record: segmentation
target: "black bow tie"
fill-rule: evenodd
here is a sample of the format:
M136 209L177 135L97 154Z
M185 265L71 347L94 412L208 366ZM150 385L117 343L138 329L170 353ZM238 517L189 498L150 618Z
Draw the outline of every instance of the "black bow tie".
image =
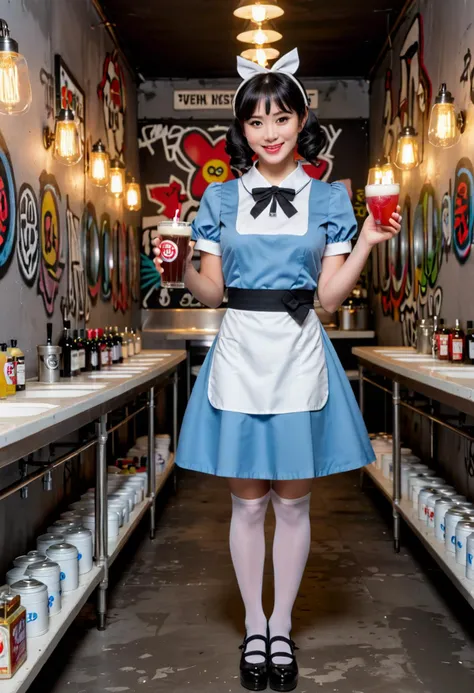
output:
M256 219L271 202L270 212L270 216L276 216L277 208L277 201L280 206L289 219L297 213L297 209L291 204L295 197L296 193L294 189L285 188L281 188L277 186L268 186L270 187L252 188L252 195L256 203L251 210L252 217Z

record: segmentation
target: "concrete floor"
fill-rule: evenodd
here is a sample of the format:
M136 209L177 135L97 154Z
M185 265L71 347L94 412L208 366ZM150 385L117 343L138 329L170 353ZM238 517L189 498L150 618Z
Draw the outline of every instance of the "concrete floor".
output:
M312 499L312 551L295 609L293 635L300 649L297 653L300 669L299 693L318 691L349 693L471 693L474 689L474 614L407 530L400 555L393 554L389 510L375 489L360 493L358 472L316 480ZM148 541L146 527L140 528L114 569L115 580L110 589L109 628L101 634L94 628L94 605L89 603L69 631L29 693L123 693L130 691L181 693L185 691L227 693L241 691L238 678L239 645L243 635L243 612L228 551L229 495L223 480L184 472L180 477L179 494L165 499L155 542ZM271 509L267 517L267 566L264 590L267 613L271 612L272 580L270 554L273 517Z

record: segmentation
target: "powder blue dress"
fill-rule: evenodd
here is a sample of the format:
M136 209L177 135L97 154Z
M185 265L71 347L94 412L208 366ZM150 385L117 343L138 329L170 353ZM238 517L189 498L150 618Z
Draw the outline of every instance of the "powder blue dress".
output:
M286 313L268 313L228 309L220 331L203 364L191 395L181 429L176 459L179 467L225 477L276 480L313 478L358 468L376 459L361 414L350 385L330 340L312 310L301 327ZM210 185L206 190L192 228L192 239L196 241L196 249L221 256L225 286L252 289L316 289L323 256L349 253L357 226L347 191L341 183L329 184L310 178L300 166L280 186L296 189L294 205L298 212L289 220L279 206L276 218L269 217L268 208L255 219L249 214L254 204L251 192L253 187L270 185L255 166L240 179Z

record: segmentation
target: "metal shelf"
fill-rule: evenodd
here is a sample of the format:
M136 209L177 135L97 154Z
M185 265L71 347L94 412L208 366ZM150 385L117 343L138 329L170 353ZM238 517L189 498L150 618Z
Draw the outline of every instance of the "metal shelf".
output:
M393 504L393 495L392 482L384 477L381 470L372 465L364 466L364 471L392 504L406 523L422 543L443 571L449 578L471 606L474 608L474 581L469 580L465 574L465 568L457 563L454 557L446 552L444 544L438 541L433 532L429 531L426 525L420 521L414 512L412 504L403 498L398 505Z
M104 567L95 565L90 572L80 577L80 584L78 589L62 596L62 609L60 613L50 618L50 626L48 632L42 636L28 639L28 655L27 660L12 679L2 680L1 685L2 693L25 693L33 681L91 594L100 582L104 575Z
M40 637L28 639L28 659L11 680L2 680L1 693L25 693L42 668L64 634L75 619L91 594L98 585L104 576L104 567L95 565L93 570L80 578L80 584L78 589L63 596L62 611L58 615L51 617L49 631ZM151 498L146 498L131 513L129 523L121 528L117 540L109 543L109 554L108 563L109 569L150 507L152 502ZM174 468L174 453L170 457L161 474L157 475L156 494L160 492Z

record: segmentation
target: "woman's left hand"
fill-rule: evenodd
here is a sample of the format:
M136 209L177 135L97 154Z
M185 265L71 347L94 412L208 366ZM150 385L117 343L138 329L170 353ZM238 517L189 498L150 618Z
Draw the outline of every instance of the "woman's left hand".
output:
M382 242L390 240L400 232L402 218L400 213L401 211L401 207L397 206L396 211L392 215L389 221L390 226L382 226L375 223L373 215L369 214L364 223L361 232L361 236L369 247L372 247Z

